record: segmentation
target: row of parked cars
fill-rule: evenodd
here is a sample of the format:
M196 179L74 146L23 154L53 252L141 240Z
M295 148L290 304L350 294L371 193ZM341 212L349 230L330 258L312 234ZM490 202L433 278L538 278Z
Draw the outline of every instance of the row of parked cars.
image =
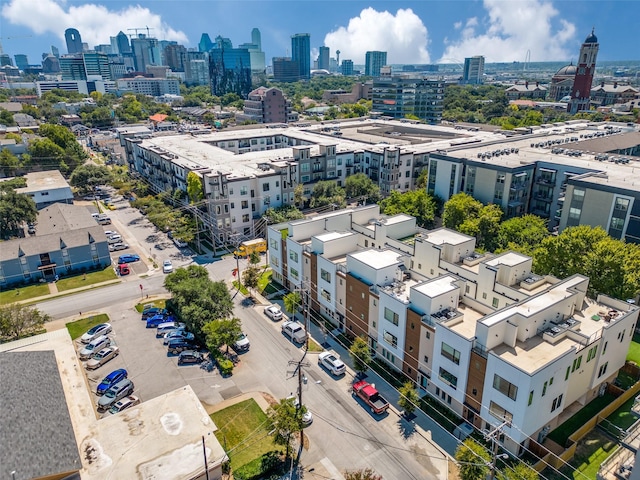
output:
M108 412L114 414L124 410L140 403L140 399L132 394L135 388L133 383L128 377L126 369L117 369L106 375L98 385L95 392L98 397L97 408L99 412ZM118 355L119 351L117 346L112 343L112 339L108 336L113 330L110 323L102 323L93 327L80 337L81 348L77 353L81 361L86 361L85 366L89 371L99 368Z

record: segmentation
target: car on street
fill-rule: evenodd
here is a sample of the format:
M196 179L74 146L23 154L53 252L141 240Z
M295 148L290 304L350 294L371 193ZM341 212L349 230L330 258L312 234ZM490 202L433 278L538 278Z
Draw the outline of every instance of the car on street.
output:
M83 344L87 344L96 338L100 336L109 334L112 330L111 324L107 323L101 323L96 325L90 329L84 334L81 336L80 340Z
M171 340L178 339L182 339L188 341L193 341L195 337L193 333L187 332L184 328L180 328L172 331L165 334L163 340L163 345L168 345Z
M250 342L248 337L243 331L238 337L236 341L233 346L233 349L237 352L245 352L249 350L250 346Z
M156 307L150 306L152 307L145 307L142 312L142 320L146 320L149 316L150 317L157 315L166 315L168 314L167 310L163 308Z
M109 414L116 414L126 409L134 406L140 404L140 400L138 396L130 395L116 402L109 410Z
M118 251L126 249L130 248L129 247L129 245L125 243L120 242L120 243L109 244L109 251L113 252L114 251Z
M99 385L97 386L96 391L96 395L102 395L110 388L117 383L124 379L128 377L128 372L124 369L118 369L113 371L103 378Z
M114 385L106 391L104 395L100 397L97 404L98 410L103 412L109 409L114 404L121 399L132 394L134 390L134 384L130 379L126 378Z
M81 360L87 360L102 349L110 345L112 341L105 334L93 339L93 340L87 344L78 352Z
M130 269L129 265L125 263L126 264L119 264L117 267L117 272L120 276L124 276L129 275L131 270Z
M346 371L346 366L337 353L326 351L318 354L318 364L323 367L327 369L332 375L337 376L343 375Z
M307 337L307 333L301 325L300 323L293 321L289 321L284 323L283 323L281 328L284 335L291 338L295 342L300 344L304 343Z
M175 321L174 317L170 315L156 315L151 317L147 318L146 323L146 328L157 328L160 324Z
M204 357L202 353L192 350L185 350L180 353L178 359L178 365L194 364L198 364L204 362Z
M100 367L118 355L119 351L117 346L112 345L102 349L97 353L92 356L87 362L85 366L89 370L94 370Z
M119 264L126 263L131 263L135 262L140 261L140 256L136 254L124 254L119 256L118 261Z
M118 234L118 232L117 231L105 230L104 232L107 237L109 237L109 236Z
M266 307L265 307L264 311L265 315L274 321L278 321L282 320L283 316L283 314L279 307L275 305L271 305Z
M301 419L303 427L309 426L313 421L313 415L303 403L302 409L303 411ZM287 400L292 400L297 411L300 405L298 397L292 395L288 397L287 396Z
M167 274L173 272L173 265L171 261L171 260L166 259L163 263L163 273Z
M170 354L177 355L183 351L188 350L193 350L197 347L194 342L183 338L177 338L175 339L171 339L168 343L167 347Z
M108 237L107 238L108 243L111 244L122 243L122 236L118 234L115 234Z

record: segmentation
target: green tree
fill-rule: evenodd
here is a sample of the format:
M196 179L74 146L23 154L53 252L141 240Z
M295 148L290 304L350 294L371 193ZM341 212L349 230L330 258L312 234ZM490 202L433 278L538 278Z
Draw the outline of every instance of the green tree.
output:
M289 459L291 447L291 441L296 434L301 433L303 428L302 417L306 412L306 408L303 404L296 408L295 398L286 398L269 407L267 414L270 426L270 430L274 430L274 440L276 444L285 446L285 461Z
M470 215L462 224L458 226L457 230L465 234L476 237L478 247L489 251L494 251L498 245L498 237L500 226L500 220L503 213L499 206L493 204L481 207L476 216Z
M295 316L295 315L299 310L302 304L302 299L301 295L298 291L294 291L287 294L283 297L283 302L285 310L291 314Z
M25 223L32 223L36 221L37 215L37 211L35 203L33 199L27 195L23 194L19 194L14 191L8 191L0 194L0 238L7 239L16 232Z
M304 218L304 214L293 205L284 205L275 208L271 207L267 209L264 215L267 219L269 224L275 224Z
M537 480L540 478L537 472L529 465L523 462L519 462L511 466L510 466L501 472L498 477L501 480Z
M249 256L249 261L250 265L257 265L260 263L261 259L260 255L257 251L253 250Z
M41 333L44 328L44 324L51 319L49 316L40 312L39 310L33 307L16 303L0 306L0 341L9 341Z
M365 469L353 470L348 470L344 472L344 480L382 480L383 477L370 468L363 468Z
M513 250L518 251L527 255L532 255L535 248L539 246L544 239L549 236L546 219L531 214L527 214L521 217L516 217L503 221L500 225L498 236L498 248L495 250Z
M445 227L457 230L465 221L471 217L476 218L482 208L482 203L465 193L461 192L450 197L450 199L444 204L444 208L442 220Z
M243 283L245 287L249 288L250 290L254 290L257 288L260 277L260 272L259 268L254 265L251 265L242 272Z
M405 415L410 416L414 411L417 406L420 399L419 395L417 391L413 382L408 381L398 390L400 395L398 402L399 406L404 410Z
M485 478L489 472L489 468L491 457L484 447L473 440L469 438L462 443L456 449L454 457L459 463L459 473L461 480L476 480Z
M346 206L344 189L338 186L336 181L320 181L315 184L310 204L311 208L316 208L328 205L333 205L337 208L342 208Z
M29 144L28 151L30 158L30 163L32 164L50 168L60 168L65 174L67 170L59 167L64 163L65 155L65 150L48 138L43 139L35 139Z
M427 194L425 189L420 189L401 193L395 190L387 197L380 202L381 210L384 214L393 215L404 213L416 217L416 222L418 226L426 228L433 228L437 209L437 203L433 197Z
M303 208L304 206L304 188L303 184L297 184L294 189L294 201L295 205L299 208Z
M15 122L13 118L13 114L7 110L3 108L0 108L0 124L6 125L7 126L11 126L15 125Z
M377 203L380 199L380 191L379 186L374 183L365 173L358 173L357 174L348 176L345 183L345 194L347 198L362 200L368 204Z
M0 150L0 168L5 176L14 176L20 166L20 161L18 157L11 152L8 148L3 148L5 149Z
M91 192L95 186L109 184L113 178L111 171L109 168L103 165L98 165L90 163L87 163L76 168L70 178L70 184L78 188L82 192Z
M359 374L364 374L367 370L372 361L371 352L366 340L359 336L355 338L353 343L349 349L349 353L354 365L354 370Z
M428 170L425 168L424 170L420 171L415 183L416 185L416 189L426 189L428 181Z
M241 321L237 318L232 318L230 319L223 319L211 321L207 323L203 326L202 331L205 336L207 349L212 352L218 351L222 346L226 346L226 353L229 354L229 347L234 344L242 332Z
M192 171L190 171L187 176L187 191L190 203L198 203L203 199L204 195L202 181L202 179L199 175Z

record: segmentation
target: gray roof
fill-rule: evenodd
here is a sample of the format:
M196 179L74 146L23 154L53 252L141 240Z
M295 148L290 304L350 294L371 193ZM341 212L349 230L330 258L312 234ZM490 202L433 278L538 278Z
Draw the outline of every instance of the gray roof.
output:
M618 135L613 135L591 139L565 144L563 147L571 149L575 149L594 152L605 153L613 152L620 150L629 149L640 145L640 132L630 132Z
M0 352L0 408L3 413L0 417L0 469L0 478L12 479L11 471L15 471L15 480L24 480L80 470L82 466L55 356L53 351L37 351L32 352Z
M38 192L43 190L47 190L65 188L70 188L69 185L62 175L59 170L50 170L48 171L32 172L25 175L27 185L28 186L16 189L16 192L26 194L33 192Z
M57 251L61 249L61 242L68 248L76 247L89 244L90 237L96 242L106 242L106 236L101 226L94 220L87 207L56 203L40 211L38 215L35 235L23 238L14 239L3 242L0 251L0 261L4 261L17 258L21 253L28 256Z

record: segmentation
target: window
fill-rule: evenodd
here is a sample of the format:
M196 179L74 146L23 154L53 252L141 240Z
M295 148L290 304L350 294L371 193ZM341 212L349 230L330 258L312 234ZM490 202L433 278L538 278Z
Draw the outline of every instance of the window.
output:
M244 186L243 186L241 187L240 188L240 195L247 195L248 193L248 187Z
M290 273L293 278L297 280L299 277L299 273L296 269L292 268L290 268Z
M460 352L455 349L444 342L442 342L441 348L441 352L443 356L456 364L460 364Z
M395 325L398 326L399 322L399 318L398 314L394 312L386 307L385 306L384 314L384 318Z
M263 192L266 192L270 190L270 184L268 183L263 183Z
M548 382L545 381L543 387L542 392L542 396L545 396L547 388Z
M321 279L328 283L331 283L331 277L329 272L323 269L321 269Z
M606 352L607 347L608 343L609 342L605 342L602 353L604 355Z
M566 372L565 377L565 381L568 380L570 374L571 368L572 367L568 366Z
M301 172L309 172L310 168L310 165L308 163L304 163L302 164L301 165Z
M489 410L491 414L495 417L500 420L505 420L511 422L513 417L511 413L499 405L492 401L491 400Z
M243 209L247 209L248 207L248 202L247 200L243 200L241 203L241 208Z
M492 305L494 308L498 308L499 304L499 299L497 297L493 297L492 304Z
M331 302L331 296L330 292L327 291L323 289L321 291L321 295L327 302Z
M293 261L297 263L298 261L298 253L294 251L290 251L289 254L289 258Z
M430 339L430 332L428 331L426 331L426 338L429 339Z
M580 368L582 356L581 356L576 359L574 359L572 366L571 372L575 371L575 370Z
M562 394L553 400L552 405L551 411L552 413L555 409L560 408L560 407L562 400L563 395Z
M482 297L484 299L488 298L487 297L487 293L485 292L483 292Z
M383 337L384 341L390 345L395 348L397 347L397 337L385 330L383 334Z
M591 360L595 358L597 351L597 345L596 345L589 350L586 362L588 363Z
M425 355L423 358L424 363L428 363L429 361L429 357Z
M244 214L242 217L242 222L246 223L250 221L250 215L248 214Z
M457 377L452 374L444 369L440 367L439 370L439 378L444 382L454 388L454 389L457 388Z
M271 258L271 264L275 267L279 267L279 262L278 258L274 256L274 257Z
M601 366L599 370L598 377L598 378L605 374L608 366L608 362L607 362Z
M274 250L278 250L278 241L274 239L270 239L270 247L274 249Z
M532 391L534 390L530 391L528 402L528 406L530 406L532 404L534 395L534 391Z
M508 381L496 374L494 374L493 384L493 388L512 399L512 400L516 400L517 394L517 390L518 390L517 386Z

